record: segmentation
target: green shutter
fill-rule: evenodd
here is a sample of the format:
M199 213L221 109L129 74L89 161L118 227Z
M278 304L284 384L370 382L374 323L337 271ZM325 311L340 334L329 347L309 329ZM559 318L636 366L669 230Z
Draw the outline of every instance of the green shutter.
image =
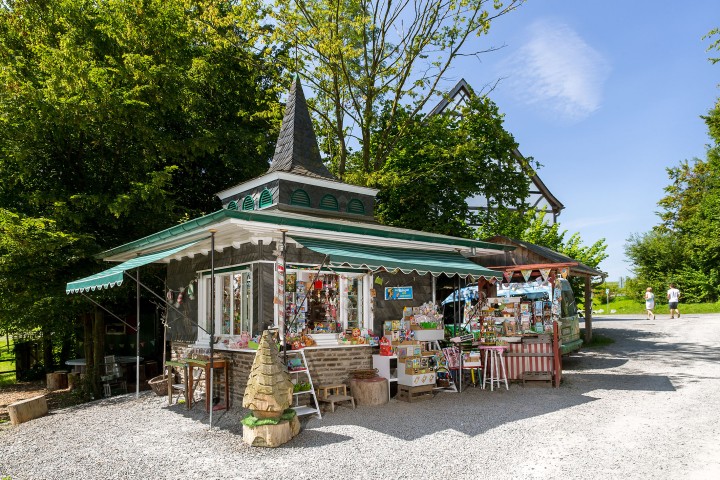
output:
M233 200L233 201L230 202L227 207L228 210L238 210L238 206L237 202Z
M339 211L339 207L337 198L331 194L327 194L322 197L319 206L319 208L324 210Z
M258 204L259 209L261 209L272 205L273 203L272 193L266 187L262 192L259 199L259 206Z
M365 214L364 204L358 199L351 199L348 203L347 208L347 212L349 213L363 215Z
M247 195L243 200L242 205L242 210L246 211L247 210L254 210L255 205L253 199L251 195Z
M301 189L295 189L292 194L290 201L290 205L305 207L311 207L310 199L308 194L305 190Z

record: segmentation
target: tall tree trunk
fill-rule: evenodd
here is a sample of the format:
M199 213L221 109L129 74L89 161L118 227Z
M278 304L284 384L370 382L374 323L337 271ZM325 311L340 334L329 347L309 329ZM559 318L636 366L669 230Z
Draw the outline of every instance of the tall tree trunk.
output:
M100 309L96 307L95 310L93 326L93 355L94 363L93 368L88 370L92 379L93 391L97 399L101 396L99 377L103 368L104 357L105 323L104 312Z
M54 370L53 348L52 333L47 326L42 326L42 340L43 362L44 367L46 372L53 372Z

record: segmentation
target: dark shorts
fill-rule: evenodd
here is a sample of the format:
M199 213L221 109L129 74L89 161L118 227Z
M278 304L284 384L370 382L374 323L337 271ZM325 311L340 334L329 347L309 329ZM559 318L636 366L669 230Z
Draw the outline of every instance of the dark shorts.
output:
M669 302L669 307L672 311L673 310L678 308L678 302Z

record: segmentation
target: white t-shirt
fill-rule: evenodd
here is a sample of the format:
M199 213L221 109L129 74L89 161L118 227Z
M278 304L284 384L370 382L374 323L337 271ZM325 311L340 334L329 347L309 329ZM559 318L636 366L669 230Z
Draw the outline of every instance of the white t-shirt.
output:
M680 293L678 289L676 288L670 288L667 293L668 295L668 301L671 302L679 302L679 297Z

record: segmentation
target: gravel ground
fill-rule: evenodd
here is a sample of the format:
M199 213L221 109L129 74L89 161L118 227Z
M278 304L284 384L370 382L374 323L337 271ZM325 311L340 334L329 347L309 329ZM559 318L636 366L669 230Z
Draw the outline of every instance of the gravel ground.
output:
M214 414L215 427L209 431L207 417L200 406L188 412L183 405L167 406L166 400L146 391L138 400L132 394L56 411L45 417L18 426L0 428L0 478L7 474L13 479L113 479L136 478L196 479L316 479L371 478L375 479L478 478L576 478L720 478L720 348L720 315L694 315L671 320L666 316L650 322L635 316L594 319L595 332L617 339L615 344L600 350L585 350L564 361L564 382L559 389L511 384L509 391L485 391L471 387L461 394L441 393L429 401L408 404L394 400L384 407L340 408L319 420L314 417L304 420L301 434L283 447L272 449L247 447L241 440L240 411Z

